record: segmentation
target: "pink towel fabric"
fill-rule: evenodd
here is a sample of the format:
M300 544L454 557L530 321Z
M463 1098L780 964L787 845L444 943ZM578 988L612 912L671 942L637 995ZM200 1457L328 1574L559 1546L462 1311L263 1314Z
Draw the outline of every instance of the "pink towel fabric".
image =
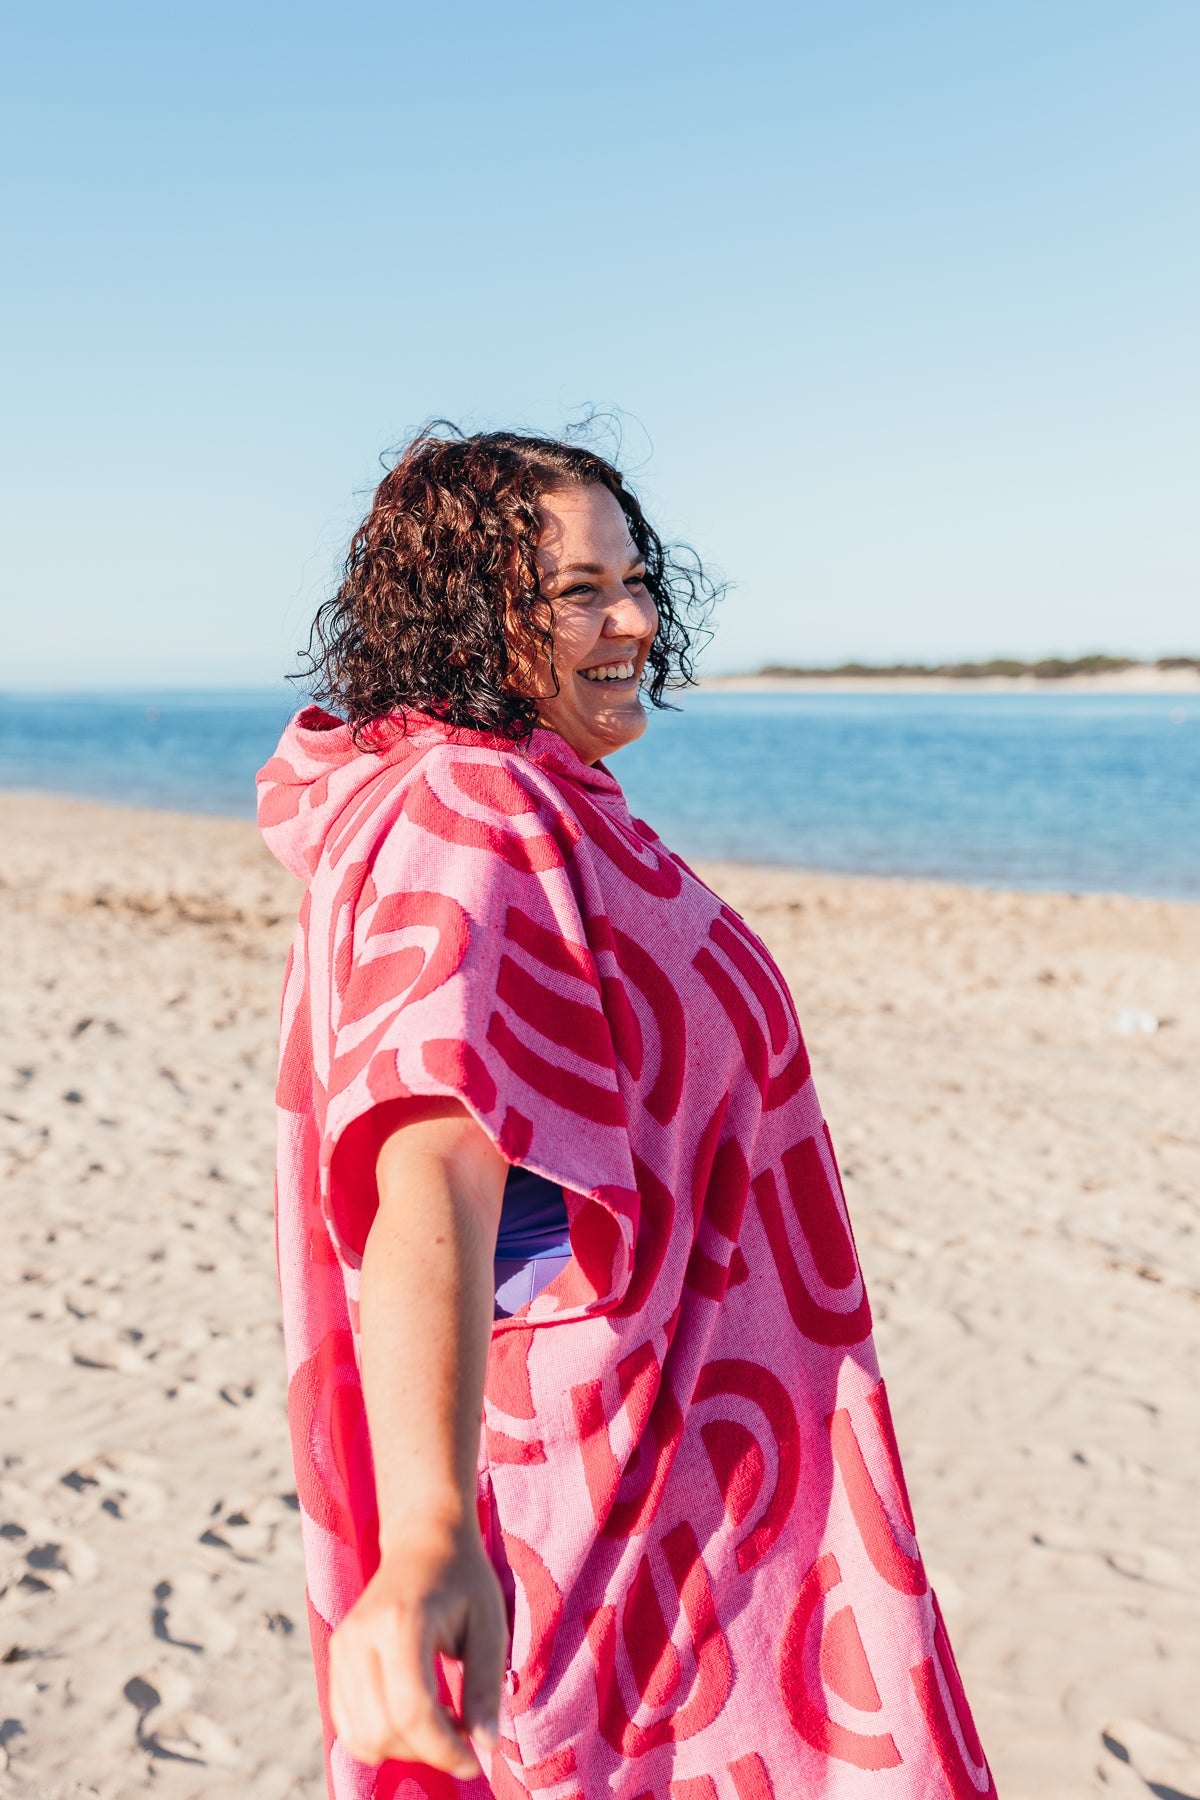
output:
M374 750L358 750L342 723L311 707L293 722L260 777L260 821L269 846L309 886L285 983L279 1087L278 1245L289 1370L289 1407L321 1704L329 1635L369 1579L378 1557L371 1454L356 1354L361 1253L375 1200L373 1160L400 1098L457 1095L505 1154L567 1189L572 1261L528 1307L494 1326L479 1463L480 1520L512 1612L511 1662L488 1780L462 1784L420 1765L360 1766L326 1733L330 1790L337 1800L760 1800L972 1800L995 1793L916 1540L838 1171L788 990L761 941L628 810L617 781L544 729L522 748L414 715L379 726Z

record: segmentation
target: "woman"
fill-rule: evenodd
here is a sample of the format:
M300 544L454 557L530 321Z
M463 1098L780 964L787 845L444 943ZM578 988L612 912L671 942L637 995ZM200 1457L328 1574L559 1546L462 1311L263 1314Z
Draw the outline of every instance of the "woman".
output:
M689 675L688 627L709 592L701 574L669 558L616 469L579 447L500 433L417 439L383 481L352 545L342 589L318 617L316 669L345 722L311 707L294 721L260 779L260 820L272 850L309 885L285 988L280 1079L279 1250L289 1362L289 1401L332 1794L339 1797L537 1796L559 1800L792 1800L801 1795L908 1800L993 1793L913 1530L839 1179L787 988L760 941L628 809L603 759L645 730L643 703Z

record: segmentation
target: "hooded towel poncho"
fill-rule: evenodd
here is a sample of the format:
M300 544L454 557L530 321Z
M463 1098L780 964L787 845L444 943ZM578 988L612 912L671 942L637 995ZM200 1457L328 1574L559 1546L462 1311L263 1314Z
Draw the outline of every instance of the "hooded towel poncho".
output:
M289 1375L289 1411L322 1707L328 1638L377 1565L377 1517L356 1346L360 1257L375 1200L374 1161L394 1101L412 1095L457 1096L505 1154L567 1190L573 1262L525 1311L493 1328L479 1466L480 1520L510 1605L513 1640L490 1779L466 1784L414 1764L359 1765L326 1732L330 1793L342 1800L771 1800L974 1800L994 1792L916 1541L839 1176L788 990L761 942L626 806L617 782L545 729L520 748L415 715L381 728L376 751L357 750L346 727L312 707L295 719L260 777L260 822L270 848L308 885L285 985L279 1089L278 1245Z

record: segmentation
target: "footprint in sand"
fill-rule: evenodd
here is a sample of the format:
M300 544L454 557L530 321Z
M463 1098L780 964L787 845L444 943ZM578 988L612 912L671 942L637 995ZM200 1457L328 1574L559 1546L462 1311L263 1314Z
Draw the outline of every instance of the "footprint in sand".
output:
M61 1484L81 1495L87 1495L94 1499L99 1509L116 1518L142 1522L154 1520L161 1516L165 1502L164 1490L153 1477L158 1468L157 1460L136 1452L103 1452L60 1477Z
M1104 1559L1115 1572L1131 1580L1161 1586L1177 1592L1186 1584L1186 1569L1180 1558L1173 1552L1161 1546L1145 1543L1137 1547L1129 1547L1107 1553Z
M3 1717L0 1721L0 1774L8 1769L10 1760L7 1745L15 1739L25 1734L25 1728L17 1718Z
M84 1539L59 1533L42 1521L7 1518L0 1522L0 1614L22 1610L43 1595L61 1591L73 1585L91 1580L97 1572L98 1558Z
M275 1550L280 1524L291 1523L288 1505L280 1496L269 1495L244 1498L237 1501L219 1501L213 1508L209 1524L199 1540L203 1544L229 1552L240 1562L260 1562Z
M130 1678L122 1689L125 1699L136 1709L136 1741L153 1759L182 1762L198 1766L236 1767L241 1757L233 1740L211 1718L189 1706L191 1683L171 1671L151 1669Z
M80 1321L95 1320L109 1323L120 1316L123 1302L121 1294L105 1291L100 1282L88 1280L74 1288L65 1289L61 1295L64 1311Z
M260 1382L254 1380L236 1381L224 1383L217 1391L220 1399L226 1404L242 1410L250 1408L260 1411L275 1410L284 1399L284 1391L280 1383L274 1381Z
M157 1584L154 1592L153 1629L157 1638L178 1648L219 1656L231 1649L237 1638L237 1628L228 1615L213 1604L214 1579L197 1571L188 1571Z
M131 1373L141 1372L146 1366L147 1356L144 1347L144 1333L134 1328L117 1329L98 1325L75 1334L70 1346L71 1359L79 1367Z
M1107 1726L1102 1733L1102 1742L1110 1757L1131 1769L1158 1800L1200 1800L1200 1745L1134 1720L1120 1719Z

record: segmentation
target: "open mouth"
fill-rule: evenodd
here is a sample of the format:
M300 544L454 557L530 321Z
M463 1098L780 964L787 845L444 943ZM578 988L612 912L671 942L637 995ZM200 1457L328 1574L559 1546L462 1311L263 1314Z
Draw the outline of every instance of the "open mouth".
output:
M627 659L617 662L577 671L582 678L594 683L613 681L621 681L633 678L636 671L636 665L633 659Z

